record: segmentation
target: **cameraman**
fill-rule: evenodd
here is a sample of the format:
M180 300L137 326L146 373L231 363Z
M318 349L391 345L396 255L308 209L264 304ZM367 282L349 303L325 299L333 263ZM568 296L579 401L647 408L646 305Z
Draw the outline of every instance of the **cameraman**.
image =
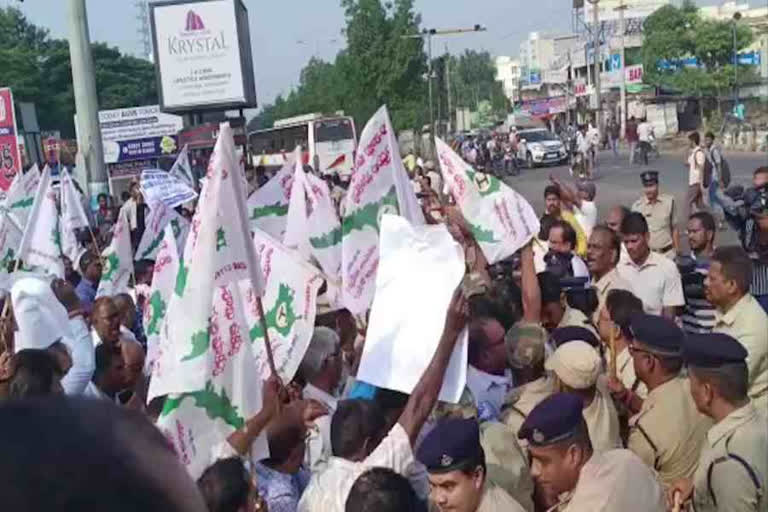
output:
M731 188L728 194L723 196L723 206L726 219L737 232L742 246L749 255L753 265L753 274L750 292L768 313L768 166L764 166L754 170L752 187L740 193L737 189Z
M715 307L707 300L704 290L704 281L708 273L711 258L714 252L714 244L716 232L716 226L714 218L710 213L702 211L690 216L687 227L687 232L691 255L677 258L678 267L681 276L685 301L684 311L682 316L683 330L687 333L710 333L715 324Z

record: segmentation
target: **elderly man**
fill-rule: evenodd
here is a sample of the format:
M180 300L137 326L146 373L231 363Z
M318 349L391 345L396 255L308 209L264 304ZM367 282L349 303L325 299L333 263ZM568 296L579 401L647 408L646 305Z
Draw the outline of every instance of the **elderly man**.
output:
M540 495L544 497L546 508L570 512L593 511L658 512L665 510L663 492L652 471L631 451L620 449L600 453L594 451L586 423L582 415L583 403L579 396L567 393L558 393L542 401L531 413L518 434L519 438L528 440L531 463L531 472Z
M299 374L306 382L303 392L304 399L315 399L326 408L329 414L316 419L307 439L306 466L314 472L318 471L324 468L331 454L331 417L337 408L337 394L340 383L342 370L342 359L340 339L337 333L328 327L316 327L299 368Z
M108 297L101 297L94 302L91 317L92 329L91 333L94 347L104 343L116 346L120 343L120 338L121 334L120 327L120 312L112 298Z
M596 349L586 342L575 340L561 345L545 363L545 368L554 373L556 380L554 389L578 395L583 403L583 415L586 422L593 447L597 453L622 447L617 411L607 388L602 381L598 381L602 367L601 359Z
M102 264L100 256L88 250L80 257L79 268L82 277L75 290L85 312L90 313L97 291L102 272Z
M587 257L587 264L598 298L598 306L593 316L593 320L595 324L605 303L609 292L614 289L629 290L631 286L619 274L617 267L621 251L621 241L618 235L606 225L598 225L593 230L588 242Z
M747 364L749 371L749 395L758 410L765 414L768 409L768 316L755 299L748 293L752 277L752 262L744 250L736 246L728 246L716 249L712 256L709 273L705 281L707 299L717 308L715 325L713 332L727 334L741 343L747 351Z
M658 253L650 250L649 243L648 223L642 214L633 212L624 219L621 230L623 238L629 257L619 262L618 269L619 275L629 283L634 294L643 301L646 312L653 314L661 314L669 318L675 318L679 307L684 306L684 298L680 274L674 262Z
M524 512L525 509L502 489L488 482L485 455L480 442L480 430L477 421L473 419L447 419L439 422L435 428L426 436L419 449L417 459L427 467L431 489L430 496L431 500L441 512L453 511L462 512Z
M575 254L575 249L577 241L577 235L572 226L563 220L555 220L550 227L548 237L548 245L549 251L544 257L545 263L557 262L558 265L567 264L567 266L564 270L566 274L575 277L589 277L589 272L585 263L579 256Z
M576 233L577 237L575 248L575 252L582 257L586 252L586 237L584 231L574 215L568 208L564 208L562 204L562 195L560 187L556 183L545 187L544 195L545 201L545 214L555 217L557 219L561 219L570 224Z
M696 468L700 452L705 442L707 429L712 425L709 420L698 412L690 394L690 385L687 379L679 374L683 363L681 354L684 332L670 320L657 316L638 313L630 320L634 340L630 346L635 373L648 389L648 395L639 413L629 419L630 430L627 447L640 457L647 465L656 471L662 484L669 485L681 478L691 477Z
M709 431L693 479L683 479L672 485L668 491L668 502L672 505L678 492L683 503L692 497L694 510L704 512L765 510L768 505L765 490L768 486L768 434L765 427L765 417L757 411L747 395L748 385L747 352L737 340L725 334L691 334L683 342L683 354L688 366L690 378L690 391L699 411L714 420L715 424Z
M452 353L457 340L466 323L466 301L458 291L453 298L447 314L443 333L430 363L411 394L402 413L387 435L384 430L385 422L382 414L369 402L358 400L349 400L339 403L331 421L331 441L333 454L325 470L314 474L298 505L298 512L343 512L348 494L357 477L371 467L377 466L390 468L405 476L413 470L414 460L412 446L434 406Z

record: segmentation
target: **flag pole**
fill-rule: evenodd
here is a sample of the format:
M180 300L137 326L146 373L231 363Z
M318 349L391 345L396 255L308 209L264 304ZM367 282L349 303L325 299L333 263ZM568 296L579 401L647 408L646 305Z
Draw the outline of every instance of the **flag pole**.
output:
M268 333L268 327L261 297L257 295L256 299L258 312L260 318L260 322L264 333L264 341L266 346L266 350L268 362L272 375L279 379L274 360L274 357Z
M612 328L610 332L609 339L609 347L611 352L610 356L610 360L609 367L610 375L617 379L617 358L616 343L614 329Z

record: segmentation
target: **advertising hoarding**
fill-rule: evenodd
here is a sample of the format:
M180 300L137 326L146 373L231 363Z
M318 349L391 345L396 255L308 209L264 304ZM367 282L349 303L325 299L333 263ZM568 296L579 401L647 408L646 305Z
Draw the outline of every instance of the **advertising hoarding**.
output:
M151 20L154 43L155 63L161 107L163 111L182 112L215 109L219 110L256 107L256 99L247 12L241 0L172 0L150 4Z
M0 88L0 190L5 191L7 190L15 174L21 170L21 157L18 145L15 113L12 93L10 88Z
M102 136L105 163L112 164L136 160L151 159L175 153L179 150L177 135L183 127L183 119L179 116L163 113L157 105L99 111L99 120Z

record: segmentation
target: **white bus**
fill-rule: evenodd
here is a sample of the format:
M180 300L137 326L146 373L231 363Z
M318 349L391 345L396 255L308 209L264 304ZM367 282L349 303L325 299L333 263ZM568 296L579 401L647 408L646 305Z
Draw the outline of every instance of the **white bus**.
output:
M248 141L252 165L257 166L262 165L271 171L281 167L297 145L303 148L303 162L310 165L322 175L337 174L342 177L348 177L352 171L357 142L354 121L351 117L342 115L328 116L315 113L275 121L273 129L255 131L248 134Z

